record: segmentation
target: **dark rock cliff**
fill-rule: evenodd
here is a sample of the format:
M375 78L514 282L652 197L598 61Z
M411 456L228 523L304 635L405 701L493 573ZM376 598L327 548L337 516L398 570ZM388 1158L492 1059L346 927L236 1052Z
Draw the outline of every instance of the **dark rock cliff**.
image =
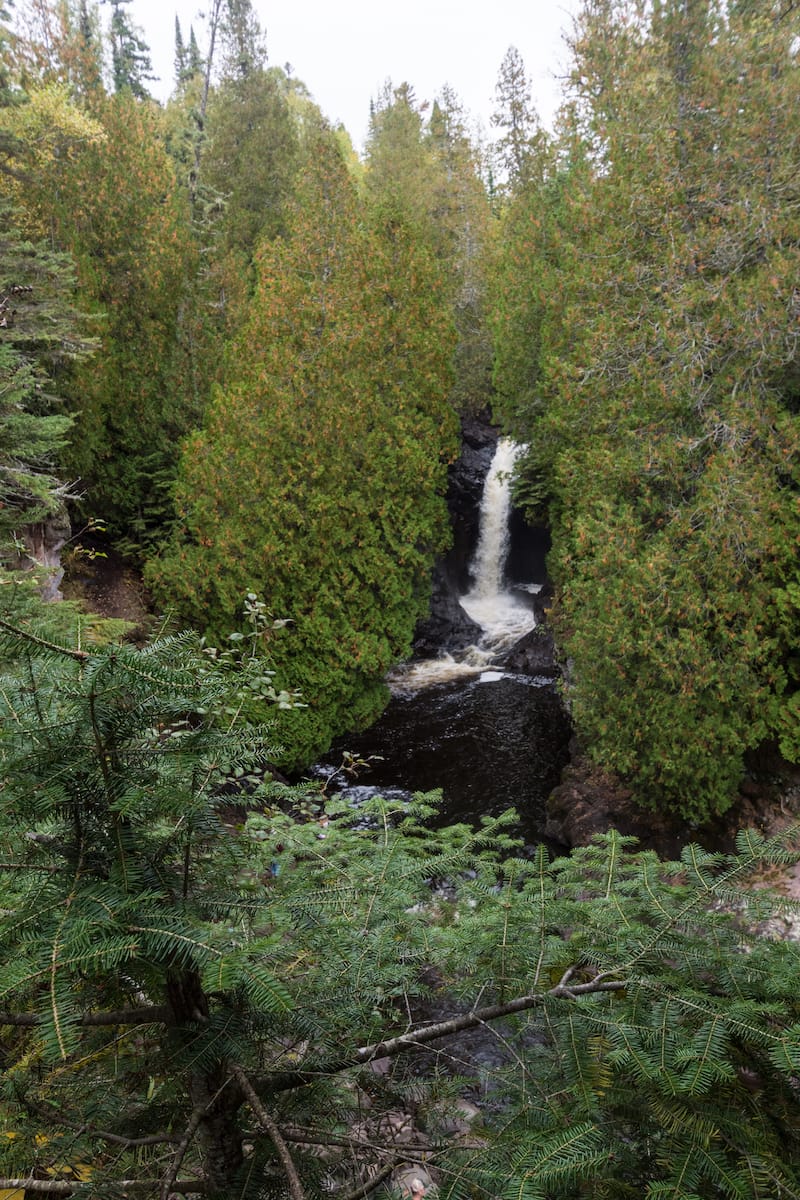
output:
M433 574L430 615L417 626L414 642L414 653L421 656L435 655L442 650L458 650L477 642L480 630L459 603L459 597L469 589L469 566L478 540L481 498L485 479L494 456L498 434L486 417L469 417L462 420L462 452L449 470L447 500L453 534L453 546L436 564Z

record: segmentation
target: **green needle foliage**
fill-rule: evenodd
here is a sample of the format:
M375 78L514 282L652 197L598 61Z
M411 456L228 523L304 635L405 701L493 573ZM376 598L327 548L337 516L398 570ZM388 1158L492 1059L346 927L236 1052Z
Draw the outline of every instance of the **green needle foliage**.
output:
M520 856L503 819L432 832L424 825L430 805L374 802L357 811L316 794L258 781L272 753L273 730L243 720L255 701L282 706L258 652L267 618L251 599L248 630L229 652L208 652L192 634L160 639L142 651L123 645L87 651L79 640L3 625L3 652L16 667L1 681L0 940L5 967L0 987L2 1161L0 1187L108 1198L130 1191L161 1200L174 1192L254 1198L358 1195L405 1164L430 1171L443 1196L530 1198L628 1197L769 1200L800 1195L798 946L757 932L776 900L742 886L757 867L791 861L785 842L744 834L731 858L689 847L678 863L663 863L612 832L565 860ZM468 1132L453 1132L453 1116L463 1095L477 1102L481 1118ZM248 820L237 783L249 777ZM395 1138L398 1116L407 1123L408 1137Z
M214 397L204 427L185 442L176 492L180 523L168 550L149 564L147 577L159 600L216 639L232 625L243 592L266 592L274 613L292 622L291 632L272 639L269 652L275 669L303 692L309 707L290 713L284 733L286 762L305 764L339 732L367 723L385 702L384 673L408 653L415 624L427 609L432 561L447 540L446 461L457 453L455 413L447 402L454 335L440 273L390 204L365 214L332 137L321 133L292 212L290 235L261 245L250 316L230 356L229 385Z
M798 414L798 207L797 6L766 3L587 2L576 29L573 70L558 143L538 153L507 214L496 312L499 406L518 440L531 446L520 495L532 510L546 506L554 534L550 566L559 588L558 631L574 667L573 707L577 723L596 759L628 780L642 805L664 804L698 821L731 805L750 750L772 740L791 761L798 760L797 644Z
M190 233L189 210L163 142L164 116L153 106L137 101L127 86L119 94L96 101L95 112L107 140L85 147L64 167L58 163L56 200L51 199L52 179L41 202L44 212L50 214L60 239L74 254L79 283L100 343L94 356L69 380L69 394L80 425L64 459L71 478L81 479L84 515L101 514L118 546L137 551L173 513L170 495L180 439L197 422L203 399L194 394L182 337L189 285L197 261Z
M74 274L69 258L54 252L45 243L29 241L19 232L23 214L0 197L0 565L13 567L29 560L23 536L36 525L56 516L65 525L65 498L71 489L58 478L58 468L73 422L59 393L64 367L85 357L91 345L80 332L80 315L73 306Z

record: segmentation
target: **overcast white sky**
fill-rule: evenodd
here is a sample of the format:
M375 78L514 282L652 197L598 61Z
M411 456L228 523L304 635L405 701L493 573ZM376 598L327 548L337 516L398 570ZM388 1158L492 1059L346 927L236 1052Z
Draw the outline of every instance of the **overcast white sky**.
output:
M358 148L362 143L368 123L370 99L376 97L387 77L396 85L406 80L413 85L418 100L431 100L445 83L454 89L471 115L488 129L499 66L509 45L515 45L522 55L532 86L533 99L544 123L549 125L558 97L558 75L563 73L567 55L560 36L579 7L578 0L402 0L389 4L381 0L282 0L276 4L253 0L266 35L270 63L277 65L291 64L294 74L302 79L328 119L345 124ZM179 15L185 38L192 23L202 51L206 46L206 27L202 0L132 0L129 11L134 21L144 30L161 83L152 86L154 93L164 100L172 88L175 14Z

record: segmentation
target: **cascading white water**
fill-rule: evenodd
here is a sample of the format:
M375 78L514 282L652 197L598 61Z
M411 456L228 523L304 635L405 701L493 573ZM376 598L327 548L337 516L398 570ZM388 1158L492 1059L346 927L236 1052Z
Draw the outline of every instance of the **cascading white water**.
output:
M526 842L540 841L545 827L547 797L556 785L568 756L570 722L549 672L541 675L527 673L539 659L536 655L506 656L501 648L534 626L531 593L539 588L533 583L505 588L504 570L508 551L509 477L515 456L513 448L501 443L484 486L479 544L474 557L471 584L464 603L483 628L477 644L458 655L403 664L388 677L394 697L374 726L362 733L346 735L318 769L332 791L342 787L341 797L355 806L377 794L404 802L415 793L441 788L443 796L437 824L468 820L476 825L483 815L518 806ZM370 770L354 790L340 771L344 751L356 761L370 761ZM531 574L544 566L531 541Z
M509 520L511 508L511 476L520 448L508 439L500 439L484 485L481 505L479 540L471 571L473 584L469 592L461 598L461 603L468 614L484 630L480 645L494 653L511 645L534 627L533 612L515 594L504 587L504 570L509 548Z
M520 449L508 439L500 439L484 483L480 511L479 538L475 555L470 571L474 582L469 597L489 599L502 592L503 574L509 546L509 533L508 524L511 506L509 482Z
M484 484L480 512L479 540L471 568L472 588L460 598L462 606L483 631L479 642L455 656L446 653L438 658L405 665L392 672L388 680L396 692L415 691L430 685L484 673L502 651L508 648L535 626L535 619L531 607L504 586L504 569L509 547L509 519L511 508L511 476L520 448L508 439L500 439Z

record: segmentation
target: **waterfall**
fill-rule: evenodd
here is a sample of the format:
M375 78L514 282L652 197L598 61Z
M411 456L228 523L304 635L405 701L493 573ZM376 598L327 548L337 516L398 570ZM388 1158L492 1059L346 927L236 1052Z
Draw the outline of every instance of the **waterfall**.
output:
M542 557L532 550L528 563L520 561L514 574L528 576L531 582L506 586L509 548L510 476L518 452L507 442L500 442L484 484L478 517L480 521L467 594L460 599L478 626L472 633L478 643L460 652L406 662L388 674L393 696L383 714L370 729L344 737L314 772L355 809L377 794L404 804L416 793L442 788L443 797L436 824L467 821L476 825L484 814L500 812L513 805L520 810L525 841L539 842L546 824L546 801L569 757L570 720L554 685L555 665L538 675L536 652L509 657L505 648L534 627L532 594L540 588L533 576L544 577ZM440 627L456 629L462 640L468 626L454 610L452 593L441 607L446 617ZM370 762L368 773L356 783L340 769L345 753L355 762ZM467 474L471 485L475 485L472 460Z
M500 439L484 484L480 509L479 540L470 571L474 584L468 595L476 602L496 596L502 592L503 576L509 545L509 532L508 525L511 507L509 481L520 449L508 439Z
M499 655L532 629L535 623L531 605L504 586L504 569L509 547L509 518L511 510L511 474L521 448L508 439L500 439L484 485L480 509L480 522L478 543L470 571L473 586L460 599L464 610L483 630L479 642L456 656L445 654L436 659L417 662L400 668L390 674L389 681L394 691L402 693L458 678L480 675L489 668Z
M481 646L496 652L511 645L533 627L534 619L530 607L524 604L520 597L504 587L504 569L509 547L509 519L511 508L511 476L520 448L508 439L500 439L484 485L480 513L479 541L471 570L473 583L469 592L461 598L461 604L470 616L483 630Z

